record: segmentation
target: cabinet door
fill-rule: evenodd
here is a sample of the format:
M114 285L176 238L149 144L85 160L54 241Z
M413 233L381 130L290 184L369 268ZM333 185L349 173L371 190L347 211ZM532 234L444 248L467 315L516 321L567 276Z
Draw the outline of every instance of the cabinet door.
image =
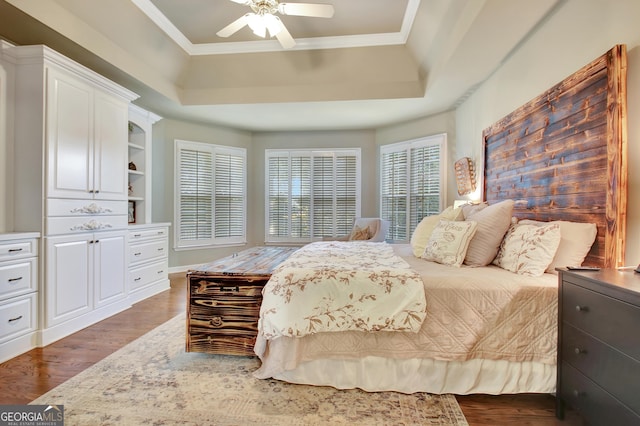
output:
M65 236L46 238L46 281L44 290L46 301L46 327L50 327L91 311L93 307L93 272L92 268L93 244L92 234L77 234Z
M46 114L47 128L46 133L47 155L47 196L63 198L92 198L93 184L93 87L59 70L52 68L47 68L47 97Z
M95 91L95 110L94 123L95 127L94 150L94 195L96 199L127 200L128 146L127 142L128 114L128 107L127 103L99 91Z
M94 234L94 268L95 306L100 307L124 298L127 294L127 273L126 269L127 261L127 237L128 231L118 231L99 233Z

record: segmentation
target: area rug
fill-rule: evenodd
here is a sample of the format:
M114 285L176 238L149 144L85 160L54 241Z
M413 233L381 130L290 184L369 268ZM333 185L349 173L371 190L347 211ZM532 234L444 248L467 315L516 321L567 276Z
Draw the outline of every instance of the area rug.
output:
M185 329L185 316L179 315L35 400L31 404L64 405L65 425L318 425L469 425L453 395L409 394L391 392L369 393L359 390L338 390L333 388L291 384L275 380L256 380L251 373L259 366L257 358L188 353L184 351Z

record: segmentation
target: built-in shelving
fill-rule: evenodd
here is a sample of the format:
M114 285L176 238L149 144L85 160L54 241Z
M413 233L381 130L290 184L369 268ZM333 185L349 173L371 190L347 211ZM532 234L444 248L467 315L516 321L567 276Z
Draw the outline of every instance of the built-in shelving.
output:
M128 156L128 198L130 206L130 224L145 224L151 222L151 160L152 126L160 117L132 104L129 109Z

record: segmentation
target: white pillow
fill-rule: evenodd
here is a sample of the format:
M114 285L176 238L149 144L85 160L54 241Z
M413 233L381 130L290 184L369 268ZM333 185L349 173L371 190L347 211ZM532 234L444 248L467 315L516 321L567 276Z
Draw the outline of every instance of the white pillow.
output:
M453 220L462 220L462 210L459 208L454 208L450 206L437 215L435 215L424 217L415 229L411 237L410 243L414 256L421 257L425 249L430 236L440 219Z
M511 226L505 236L498 253L493 263L502 268L521 275L539 276L543 274L552 261L560 243L560 227L557 223L539 226L519 223Z
M441 219L432 232L422 256L423 259L456 267L460 267L464 259L469 243L476 231L477 223L472 221L452 221Z
M505 200L485 207L478 211L473 212L464 218L478 223L476 233L469 245L464 263L470 266L485 266L491 263L494 259L504 236L511 224L514 200Z
M536 225L540 226L552 223L557 223L560 227L561 238L559 246L555 256L553 260L547 269L547 272L556 273L555 269L568 266L581 266L584 260L588 254L597 236L597 228L596 224L590 223L582 223L566 221L560 221L544 222L524 219L518 223Z

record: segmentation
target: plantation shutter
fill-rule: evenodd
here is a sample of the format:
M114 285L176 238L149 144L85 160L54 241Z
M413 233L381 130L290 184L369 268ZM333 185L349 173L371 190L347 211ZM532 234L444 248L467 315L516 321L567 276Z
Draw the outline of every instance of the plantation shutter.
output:
M267 169L266 186L267 191L266 238L268 242L306 242L325 237L332 237L349 234L354 217L359 216L360 206L360 174L359 150L318 150L308 151L266 150Z
M238 148L229 148L215 145L184 141L176 141L176 190L178 194L176 210L176 247L181 248L207 246L221 244L245 243L246 169L246 150Z
M446 135L438 135L432 137L394 144L381 147L381 216L391 222L388 238L398 242L408 242L418 223L426 216L437 214L442 210L444 201L444 154L446 146Z

